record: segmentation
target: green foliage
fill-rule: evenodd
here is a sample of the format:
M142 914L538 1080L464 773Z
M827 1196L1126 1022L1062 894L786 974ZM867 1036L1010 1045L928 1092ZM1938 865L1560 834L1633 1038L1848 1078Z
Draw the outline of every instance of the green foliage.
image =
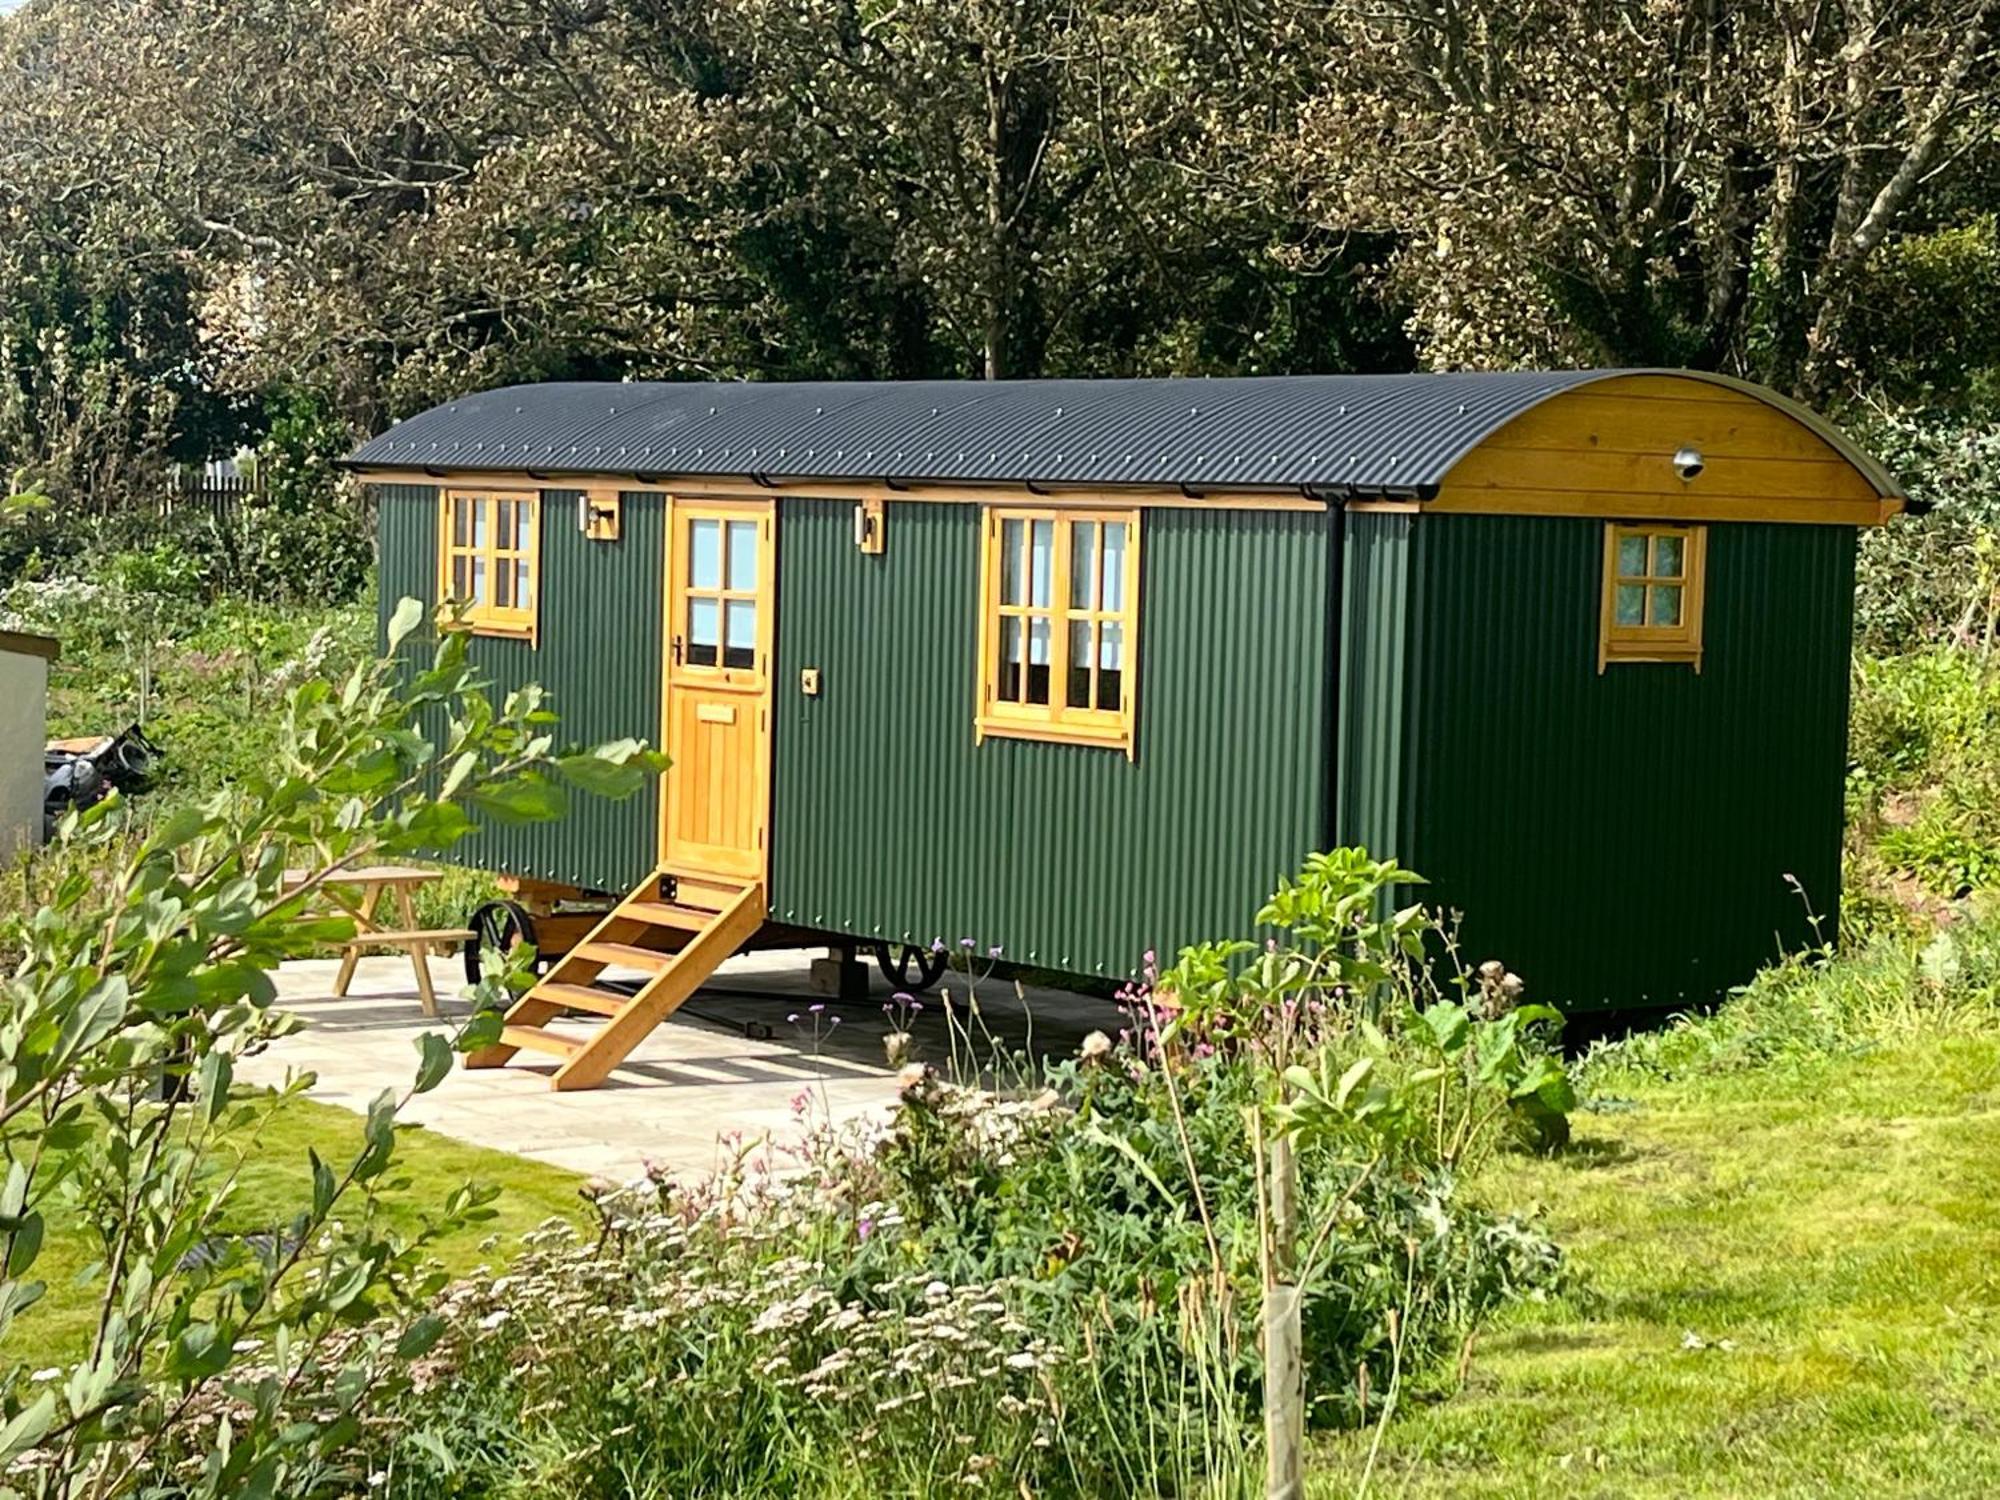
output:
M1133 1023L1123 1043L1093 1034L1072 1059L1031 1066L1024 1056L980 1050L978 965L959 970L943 998L966 1083L912 1062L889 1125L816 1130L776 1174L735 1171L692 1191L666 1184L605 1199L598 1240L551 1233L500 1281L452 1290L438 1356L449 1375L400 1407L389 1448L371 1460L393 1494L613 1496L632 1492L924 1496L947 1486L1041 1495L1248 1494L1260 1485L1256 1410L1267 1397L1258 1331L1271 1244L1259 1141L1287 1139L1298 1153L1299 1278L1311 1411L1323 1425L1373 1420L1403 1384L1447 1387L1465 1340L1497 1306L1550 1284L1557 1255L1542 1236L1462 1195L1457 1180L1491 1149L1517 1095L1540 1092L1565 1109L1559 1069L1536 1038L1548 1016L1469 979L1466 1005L1408 1005L1424 988L1415 915L1379 916L1379 895L1407 873L1353 850L1312 861L1271 903L1305 937L1257 955L1205 947L1125 1001ZM1165 1006L1168 989L1197 974L1208 992L1202 1005ZM1363 1007L1350 979L1383 985L1382 1001Z
M1990 210L1966 222L1890 240L1877 251L1869 265L1869 295L1856 306L1856 350L1877 383L1915 398L1948 397L1983 388L1989 397L1992 376L2000 367L2000 227Z
M269 401L270 431L257 451L254 468L259 484L219 536L225 586L248 597L340 604L363 596L373 558L373 522L361 504L360 489L334 466L353 446L353 433L318 400L306 394L286 393Z
M380 1209L395 1192L396 1112L411 1095L436 1086L452 1061L442 1036L420 1038L414 1084L371 1104L358 1149L333 1162L311 1155L305 1188L264 1236L230 1234L230 1203L263 1121L311 1080L246 1100L234 1083L234 1063L293 1024L273 1009L272 966L354 932L352 918L312 914L344 868L451 844L472 826L463 804L478 797L491 816L559 816L552 718L533 687L492 703L467 663L463 635L445 631L426 665L397 662L393 649L422 624L423 609L407 600L390 635L391 658L358 664L339 686L314 677L286 696L272 762L141 827L117 798L65 821L60 873L43 903L10 919L3 945L16 956L0 998L0 1354L10 1355L0 1447L38 1494L144 1493L172 1473L177 1494L310 1493L335 1477L370 1395L436 1342L443 1324L421 1316L391 1339L368 1325L393 1305L434 1294L444 1282L429 1249L451 1226L488 1215L489 1191L460 1188L413 1234ZM29 1380L20 1356L46 1288L35 1275L52 1215L89 1227L97 1257L87 1272L99 1309L88 1351L56 1379ZM659 759L633 744L596 751L595 790L635 791ZM476 1046L498 1023L482 1014L460 1039ZM525 981L503 970L488 983L494 996Z
M1993 540L2000 531L2000 430L1989 407L1960 410L1911 408L1870 414L1854 428L1857 439L1878 454L1912 496L1935 506L1927 516L1899 518L1886 527L1862 532L1857 568L1856 649L1873 656L1908 652L1938 642L1991 643L2000 627L2000 557Z
M1619 1095L1647 1080L1697 1084L1757 1073L1825 1079L1839 1066L1911 1038L1990 1035L2000 1016L2000 909L1987 899L1976 902L1957 920L1931 932L1885 931L1839 958L1825 952L1794 957L1765 971L1710 1015L1681 1017L1665 1028L1597 1045L1579 1067L1585 1094Z
M2000 876L2000 674L2000 660L1991 649L1941 645L1906 656L1860 661L1856 668L1850 728L1850 888L1866 891L1907 875L1932 897L1952 898L1969 890L1990 888Z

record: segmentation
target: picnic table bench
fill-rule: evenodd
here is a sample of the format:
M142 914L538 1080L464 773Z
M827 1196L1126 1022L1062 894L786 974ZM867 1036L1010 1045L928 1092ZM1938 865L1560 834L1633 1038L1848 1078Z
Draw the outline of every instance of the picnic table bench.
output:
M470 928L419 928L414 908L413 891L442 877L440 872L408 866L359 866L328 877L318 888L334 913L352 917L357 925L354 937L341 945L342 957L332 990L336 997L346 997L362 950L373 947L399 949L410 956L422 1011L428 1018L438 1013L428 962L432 948L448 950L474 937ZM383 902L393 896L402 926L384 927L377 918ZM310 879L310 871L287 871L285 888L296 891Z

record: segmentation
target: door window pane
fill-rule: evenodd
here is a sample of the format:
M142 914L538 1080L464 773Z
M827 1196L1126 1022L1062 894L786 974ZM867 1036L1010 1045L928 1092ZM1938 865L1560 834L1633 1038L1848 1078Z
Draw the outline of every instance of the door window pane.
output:
M1086 610L1093 608L1096 595L1096 541L1099 528L1091 523L1077 523L1071 529L1070 606L1075 609ZM1073 652L1073 660L1083 659Z
M758 541L756 523L749 521L729 521L727 525L728 565L727 586L731 591L748 592L757 589Z
M1108 523L1102 528L1103 578L1100 608L1107 612L1121 613L1125 610L1126 523Z
M721 522L711 519L696 519L690 522L690 556L689 579L691 587L704 590L718 590L722 587L721 566Z
M686 657L688 664L696 666L716 666L719 660L720 630L720 611L717 599L696 597L688 600L687 644Z
M725 646L723 664L732 669L749 669L755 666L756 626L756 603L750 600L729 600L725 606Z

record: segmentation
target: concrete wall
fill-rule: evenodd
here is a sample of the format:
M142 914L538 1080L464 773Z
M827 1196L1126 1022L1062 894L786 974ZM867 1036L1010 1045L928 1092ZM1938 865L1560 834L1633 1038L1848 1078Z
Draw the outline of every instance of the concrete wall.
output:
M48 662L41 653L0 648L0 860L12 860L21 849L40 843L43 799L46 695Z

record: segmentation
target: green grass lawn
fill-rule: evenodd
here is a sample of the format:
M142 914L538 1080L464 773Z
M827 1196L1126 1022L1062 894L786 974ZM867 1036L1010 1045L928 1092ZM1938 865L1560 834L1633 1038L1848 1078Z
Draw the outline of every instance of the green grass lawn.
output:
M1560 1161L1505 1161L1482 1186L1504 1204L1537 1204L1569 1255L1570 1287L1556 1300L1520 1309L1479 1343L1465 1389L1453 1398L1406 1411L1387 1433L1370 1493L1418 1496L1705 1496L1964 1495L2000 1493L2000 1034L1904 1040L1812 1068L1767 1067L1666 1082L1613 1073L1595 1110L1578 1116L1575 1148ZM1324 1446L1314 1493L1353 1494L1367 1448L1366 1434Z
M408 1186L383 1196L382 1205L391 1222L412 1233L440 1209L449 1191L467 1181L501 1186L494 1218L455 1230L438 1245L439 1258L454 1272L468 1272L483 1262L498 1268L515 1253L520 1236L555 1215L576 1218L582 1208L576 1175L506 1153L462 1143L418 1126L399 1127L396 1160L389 1179L407 1179ZM361 1146L362 1119L351 1112L299 1097L282 1103L262 1129L255 1151L245 1164L225 1219L229 1229L247 1232L275 1227L310 1200L307 1148L314 1148L338 1171ZM84 1233L61 1222L61 1206L51 1203L49 1237L33 1273L48 1284L47 1296L9 1331L7 1355L32 1367L74 1359L84 1353L97 1316L96 1283L77 1281L98 1253ZM501 1242L489 1252L480 1248L490 1235Z

